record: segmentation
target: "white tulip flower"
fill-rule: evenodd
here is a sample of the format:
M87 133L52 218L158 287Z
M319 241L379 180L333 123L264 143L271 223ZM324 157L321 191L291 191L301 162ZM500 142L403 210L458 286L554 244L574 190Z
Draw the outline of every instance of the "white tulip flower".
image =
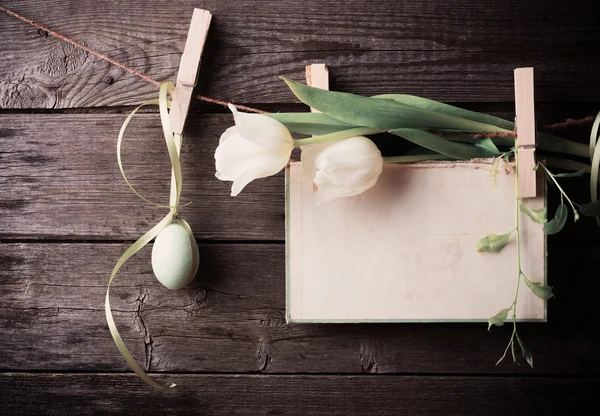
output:
M229 108L233 113L236 125L226 130L222 135L218 146L215 152L216 170L216 176L219 180L228 181L233 181L231 195L236 196L250 182L255 179L274 175L284 168L288 162L294 146L294 141L291 134L285 126L276 120L260 114L250 114L238 112L234 106L230 104Z
M329 144L317 144L302 147L302 161L305 173L313 182L316 188L316 204L329 202L336 198L357 195L374 186L383 168L383 159L381 153L375 144L369 139L363 136L356 136Z

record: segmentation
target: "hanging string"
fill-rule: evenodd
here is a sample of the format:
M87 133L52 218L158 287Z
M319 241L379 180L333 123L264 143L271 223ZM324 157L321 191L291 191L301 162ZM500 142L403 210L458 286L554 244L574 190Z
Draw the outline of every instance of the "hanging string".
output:
M122 69L131 74L139 77L157 86L161 86L161 82L156 80L151 77L121 63L76 41L61 34L40 23L0 5L0 11L1 11L35 27L57 38L89 53ZM545 130L556 130L565 128L590 124L595 120L595 117L591 116L580 119L575 119L569 118L561 122L552 124L544 127ZM475 134L465 134L461 137L469 137L474 139L504 137L514 137L515 132L496 133L490 132L484 132ZM202 95L193 95L193 98L202 101L227 107L231 103ZM236 104L236 107L240 110L254 113L265 114L268 112L262 110L247 106ZM440 136L447 135L444 133L434 133Z
M0 5L0 11L1 11L35 27L63 41L72 45L77 48L81 49L98 58L108 62L118 67L131 74L141 78L148 82L160 87L161 82L153 78L119 62L102 53L96 51L88 47L83 44L65 36L49 28L49 27ZM191 97L202 101L227 107L230 103L226 101L216 99L197 94ZM254 113L266 113L265 111L251 107L236 104L236 107L241 110Z

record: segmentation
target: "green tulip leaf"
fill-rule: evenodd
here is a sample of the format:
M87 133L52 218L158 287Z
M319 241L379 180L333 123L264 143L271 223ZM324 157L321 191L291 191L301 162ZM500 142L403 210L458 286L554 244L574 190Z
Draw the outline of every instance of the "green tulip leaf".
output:
M403 104L429 111L433 111L448 115L499 127L510 130L514 130L514 123L501 118L485 114L467 110L461 108L416 96L403 94L385 94L371 97L372 98L392 100Z
M321 113L303 112L305 113L277 113L267 114L267 116L281 122L290 132L295 133L311 135L323 135L355 127L357 126L350 125Z
M474 143L475 146L481 149L486 153L487 153L487 157L494 157L500 155L501 153L496 146L493 141L489 138L484 138L486 139L477 139Z
M460 159L467 160L475 158L485 158L489 157L489 150L480 148L472 145L454 142L427 132L423 130L403 128L390 130L389 132L405 139L422 147L450 157L456 159Z
M398 102L393 100L370 98L348 93L325 90L308 86L299 82L282 77L299 100L305 104L322 112L329 116L348 124L375 128L383 130L390 130L398 128L414 128L437 129L444 128L470 132L501 132L506 130L499 127L459 117L420 108Z

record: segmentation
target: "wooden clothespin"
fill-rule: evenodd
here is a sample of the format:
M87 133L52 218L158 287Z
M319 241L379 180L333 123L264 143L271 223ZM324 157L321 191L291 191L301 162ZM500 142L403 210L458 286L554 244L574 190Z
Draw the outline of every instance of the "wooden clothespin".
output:
M212 14L208 11L195 8L193 14L179 68L175 90L173 94L169 116L173 133L178 134L176 144L178 155L181 149L183 136L182 136L191 101L192 93L197 81L200 62L207 36ZM176 206L179 197L175 177L175 172L173 171L171 177L170 206Z
M524 68L517 68L514 72L515 94L516 120L515 126L517 135L516 141L517 147L517 166L519 178L518 185L518 193L520 198L531 198L536 196L536 174L533 169L536 163L535 158L536 136L534 96L534 74L532 66Z
M328 70L326 64L312 64L305 67L306 79L307 85L313 87L322 89L327 90L329 89L329 77ZM321 112L311 107L311 112L319 113ZM313 182L313 190L315 191L318 189Z
M329 88L329 78L327 66L324 64L312 64L305 67L307 85L310 86L326 90L330 89ZM319 112L318 110L311 108L311 112Z
M178 134L182 134L189 109L193 90L196 84L199 70L199 64L206 40L212 16L210 12L205 10L195 8L193 14L179 68L175 90L171 105L171 109L169 114L173 132Z

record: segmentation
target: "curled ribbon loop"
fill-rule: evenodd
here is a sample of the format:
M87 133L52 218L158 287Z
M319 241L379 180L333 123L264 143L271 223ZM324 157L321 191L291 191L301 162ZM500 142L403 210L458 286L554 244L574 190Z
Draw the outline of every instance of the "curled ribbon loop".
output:
M600 169L600 151L598 151L598 142L600 139L599 133L600 123L600 111L594 120L590 136L590 141L589 145L590 151L591 168L590 177L591 175L590 184L591 201L595 203L598 199L598 184ZM600 217L596 217L596 220L600 226Z
M170 102L167 96L173 96L175 87L171 82L161 83L158 100L149 100L131 111L125 120L120 130L117 145L117 158L120 171L129 188L139 197L146 202L155 206L163 208L169 208L170 212L157 224L130 246L119 258L111 273L107 288L105 300L105 312L107 321L112 337L120 352L134 372L145 382L155 388L162 390L168 390L176 385L165 386L152 379L140 366L125 345L118 331L114 321L110 305L110 286L121 267L134 255L147 244L153 240L162 230L175 220L182 224L191 235L191 231L185 221L178 217L182 182L181 168L179 158L182 142L182 135L173 133L169 117ZM147 105L158 105L160 110L161 123L172 167L170 198L169 206L154 202L141 195L130 183L123 168L121 157L121 145L124 133L128 124L139 109Z

